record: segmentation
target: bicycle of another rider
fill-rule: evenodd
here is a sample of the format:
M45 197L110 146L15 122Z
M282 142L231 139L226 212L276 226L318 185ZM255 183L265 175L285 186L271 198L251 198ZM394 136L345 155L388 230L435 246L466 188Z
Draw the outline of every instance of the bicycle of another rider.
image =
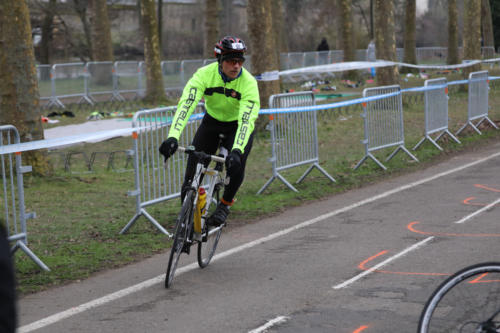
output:
M428 300L421 314L419 322L418 333L446 332L475 333L500 333L500 262L487 262L466 267L452 275L439 285Z
M197 244L197 258L200 269L206 267L210 262L216 250L224 224L217 227L210 227L207 222L222 196L225 181L224 172L224 165L225 159L228 153L224 147L220 146L218 155L210 155L200 151L196 151L194 147L191 146L186 148L180 146L178 150L195 158L197 162L196 172L190 184L186 188L186 192L182 204L181 210L177 218L173 235L173 244L170 252L165 281L165 287L168 288L171 286L181 253L190 253L191 246ZM207 177L208 185L202 186ZM216 162L213 167L209 167L212 162Z

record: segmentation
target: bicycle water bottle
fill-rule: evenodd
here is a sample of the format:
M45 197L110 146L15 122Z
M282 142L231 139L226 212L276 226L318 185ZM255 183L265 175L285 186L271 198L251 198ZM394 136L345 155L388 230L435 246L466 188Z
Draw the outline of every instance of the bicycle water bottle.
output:
M194 231L197 233L201 233L201 218L203 215L205 211L206 201L206 192L204 188L200 186L199 190L197 204L196 209L194 215Z

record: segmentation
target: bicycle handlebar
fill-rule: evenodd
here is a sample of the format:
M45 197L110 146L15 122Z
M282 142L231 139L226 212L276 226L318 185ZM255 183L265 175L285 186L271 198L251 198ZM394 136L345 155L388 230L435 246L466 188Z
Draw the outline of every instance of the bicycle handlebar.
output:
M184 152L188 154L192 153L200 159L200 160L209 159L213 161L224 163L226 158L218 156L214 155L210 155L203 152L195 151L194 147L190 146L186 148L179 145L178 149L180 152Z

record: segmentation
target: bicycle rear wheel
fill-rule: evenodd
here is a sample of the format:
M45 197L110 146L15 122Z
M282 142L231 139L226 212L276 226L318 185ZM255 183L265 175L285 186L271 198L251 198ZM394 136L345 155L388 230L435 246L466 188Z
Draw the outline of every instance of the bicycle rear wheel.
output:
M423 309L419 322L418 333L446 332L474 333L483 333L500 332L500 263L482 263L467 267L454 274L447 279L435 290Z
M169 288L171 286L180 256L185 245L187 239L189 227L192 221L193 217L193 195L194 193L191 189L186 195L182 206L181 211L178 217L174 233L174 241L172 247L170 251L169 260L166 273L165 282L165 288Z
M199 267L204 268L209 264L216 250L222 231L223 226L218 227L214 228L213 227L209 228L205 222L203 233L203 240L198 243L198 255L197 255ZM219 194L223 184L218 184L215 188L212 198L213 201L206 216L212 215L219 200Z

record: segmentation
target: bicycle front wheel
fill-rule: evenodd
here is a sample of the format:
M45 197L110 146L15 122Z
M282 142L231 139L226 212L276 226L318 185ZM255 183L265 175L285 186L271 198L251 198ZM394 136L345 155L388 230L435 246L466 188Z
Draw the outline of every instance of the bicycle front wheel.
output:
M500 332L500 263L482 263L464 268L447 279L435 290L425 306L420 318L418 332L423 333L441 332L480 333L493 333Z
M202 237L204 238L198 244L198 255L197 255L199 267L204 268L209 264L216 250L222 231L223 226L218 227L214 228L208 227L206 223L205 224ZM223 185L218 185L214 190L213 196L214 200L213 204L209 208L209 212L207 213L207 217L211 215L215 209L216 206L219 201L219 193Z
M174 241L172 247L170 251L169 260L166 273L165 282L165 288L169 288L171 286L180 256L185 245L187 239L189 226L193 218L193 196L194 192L189 190L186 195L179 215L177 220L175 229L174 234Z

